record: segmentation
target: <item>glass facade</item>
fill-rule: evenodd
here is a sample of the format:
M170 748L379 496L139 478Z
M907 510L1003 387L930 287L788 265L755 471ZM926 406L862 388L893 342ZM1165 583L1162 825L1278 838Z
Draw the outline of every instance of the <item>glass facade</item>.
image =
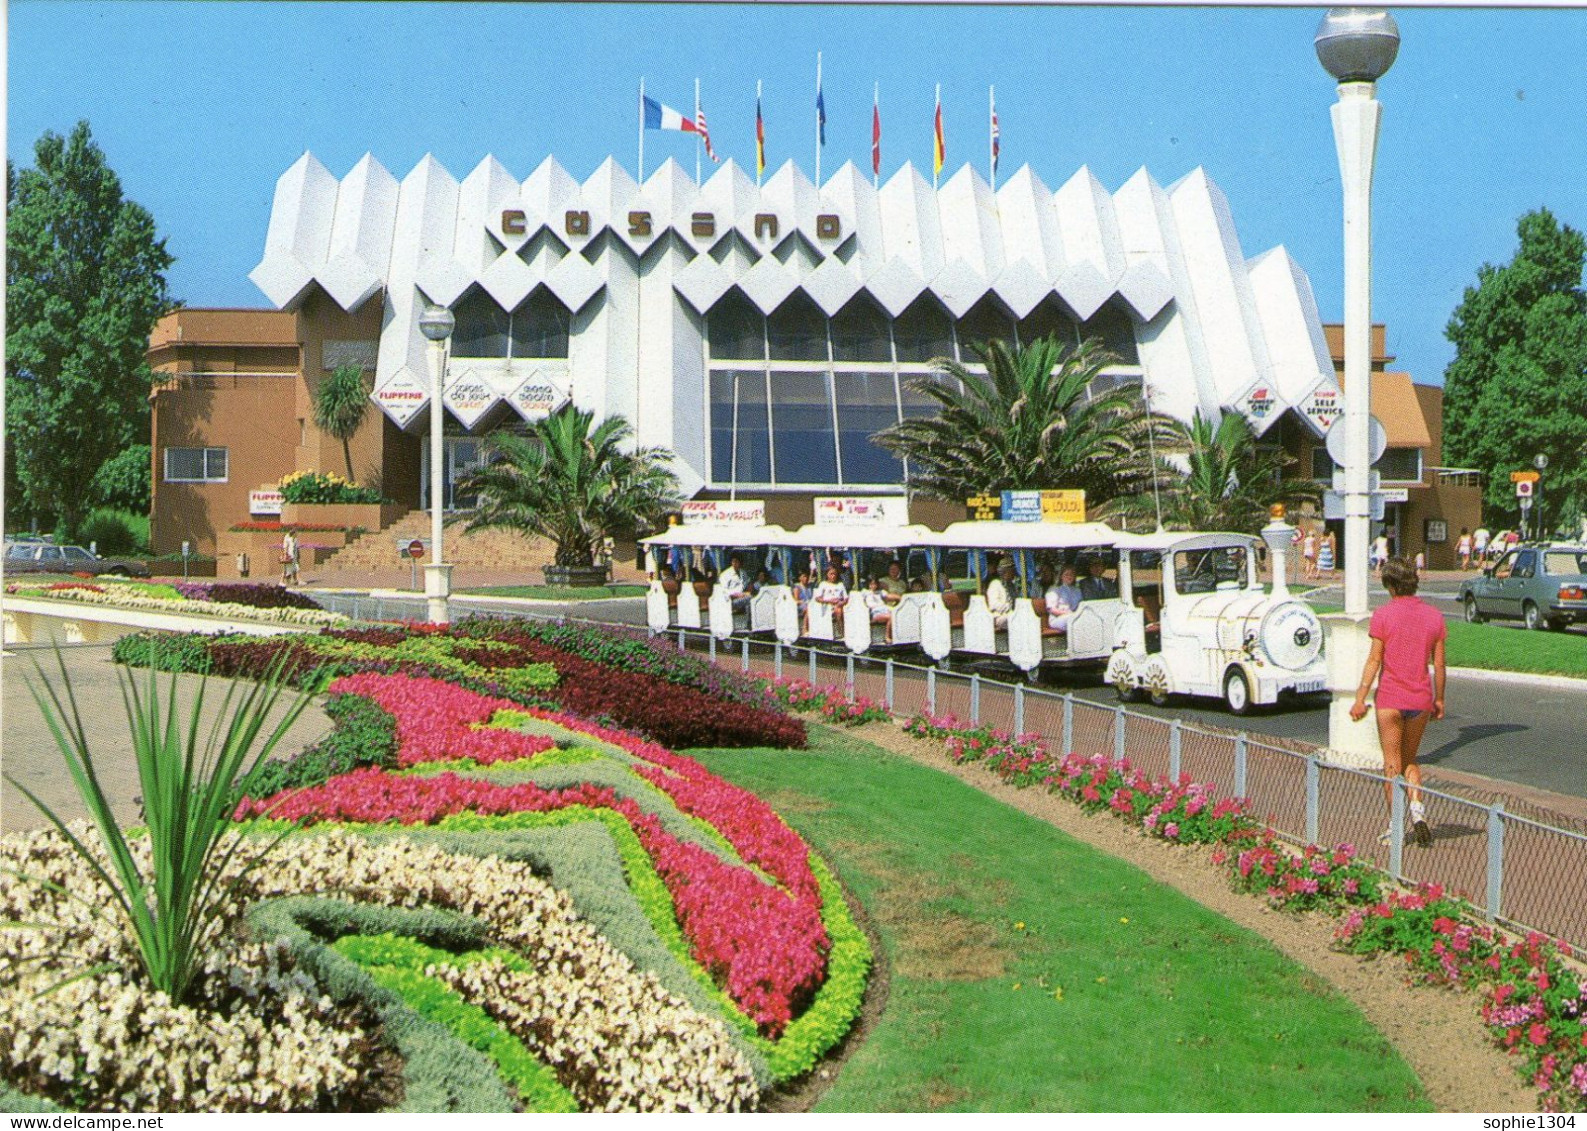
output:
M513 311L506 311L484 290L474 287L454 307L456 323L451 345L452 357L476 359L568 358L569 314L565 306L544 288L540 286Z
M712 484L724 485L819 487L899 484L904 479L905 466L869 438L902 418L934 415L937 403L909 386L916 379L948 380L934 374L929 364L941 356L979 364L968 343L996 337L1020 343L1053 333L1070 345L1087 336L1100 336L1128 368L1139 365L1130 315L1110 304L1081 324L1053 297L1017 322L996 297L988 295L957 322L933 296L923 294L895 320L866 294L859 294L830 319L804 293L796 292L767 317L734 287L705 316ZM1104 374L1099 385L1141 380L1128 370Z

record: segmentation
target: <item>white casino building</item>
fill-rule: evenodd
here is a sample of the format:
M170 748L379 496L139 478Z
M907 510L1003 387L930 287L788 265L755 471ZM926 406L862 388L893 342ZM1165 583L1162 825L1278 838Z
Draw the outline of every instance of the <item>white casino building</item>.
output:
M734 491L768 499L769 521L805 522L813 495L875 491L900 484L903 467L868 439L876 430L926 407L904 385L940 355L971 360L964 343L987 338L1100 335L1123 361L1106 379L1142 383L1153 408L1182 418L1232 409L1246 414L1266 440L1306 454L1339 411L1335 372L1307 276L1281 246L1247 258L1224 195L1200 168L1165 188L1143 169L1111 193L1084 167L1054 191L1025 166L995 190L968 166L935 188L908 164L877 188L850 163L818 187L790 162L760 185L729 160L699 186L671 159L639 184L612 158L581 183L550 157L522 181L491 156L460 180L429 156L400 179L367 155L340 179L307 153L278 179L262 259L250 276L292 327L281 339L297 343L295 447L267 460L241 446L223 463L234 492L268 484L293 467L340 468L340 446L320 442L306 408L308 388L349 360L373 369L373 398L389 421L358 440L359 478L377 476L389 497L422 506L430 377L419 317L428 300L455 311L445 389L448 482L479 459L479 437L548 412L568 399L600 415L620 413L635 424L641 443L672 449L686 493L721 498ZM225 412L166 412L165 444L226 447ZM193 338L177 327L150 349L157 368ZM197 356L165 371L201 375L207 362ZM214 403L235 395L236 380L209 390ZM233 516L211 512L202 524L221 529ZM191 493L182 511L212 510Z

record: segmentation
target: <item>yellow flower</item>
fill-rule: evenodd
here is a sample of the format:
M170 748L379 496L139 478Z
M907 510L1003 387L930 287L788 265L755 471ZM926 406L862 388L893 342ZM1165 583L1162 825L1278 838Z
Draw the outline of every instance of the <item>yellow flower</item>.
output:
M1053 991L1053 996L1055 1000L1063 1001L1064 993L1063 986L1056 986Z
M1106 976L1098 976L1095 980L1098 985L1106 984L1108 980Z
M1120 917L1119 922L1122 924L1128 924L1130 921L1128 917Z
M1016 982L1012 984L1012 989L1016 991L1022 989L1022 983Z
M1014 930L1021 931L1025 930L1025 923L1022 921L1016 921L1014 924Z

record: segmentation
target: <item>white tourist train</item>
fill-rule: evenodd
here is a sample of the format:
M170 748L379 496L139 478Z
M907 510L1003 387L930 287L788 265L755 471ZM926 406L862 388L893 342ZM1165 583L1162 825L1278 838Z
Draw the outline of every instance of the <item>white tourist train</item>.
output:
M1280 556L1272 593L1259 580L1256 537L1241 534L1192 532L1126 533L1102 523L967 521L934 532L922 526L819 524L798 528L705 523L675 527L644 542L654 563L646 617L652 631L707 627L715 637L760 636L787 644L839 642L855 654L916 649L936 663L1005 663L1026 673L1069 667L1097 667L1125 701L1144 696L1161 705L1172 695L1220 697L1235 713L1326 688L1320 620L1310 607L1287 593ZM866 594L865 582L891 574L895 593L885 602ZM814 579L836 570L826 600ZM810 589L796 587L801 572L810 576Z

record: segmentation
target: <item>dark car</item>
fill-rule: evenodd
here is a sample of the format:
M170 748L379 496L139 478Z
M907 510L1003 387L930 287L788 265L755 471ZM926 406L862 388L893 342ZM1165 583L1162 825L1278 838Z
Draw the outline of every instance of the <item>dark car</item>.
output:
M146 577L150 575L147 566L139 561L121 558L100 558L84 547L34 542L16 542L6 545L4 559L5 574L40 573L73 574L84 573L130 577Z
M1459 592L1467 622L1480 623L1489 619L1520 619L1529 629L1549 628L1561 632L1572 622L1587 622L1587 547L1564 545L1523 545L1507 551L1479 577L1464 581Z

